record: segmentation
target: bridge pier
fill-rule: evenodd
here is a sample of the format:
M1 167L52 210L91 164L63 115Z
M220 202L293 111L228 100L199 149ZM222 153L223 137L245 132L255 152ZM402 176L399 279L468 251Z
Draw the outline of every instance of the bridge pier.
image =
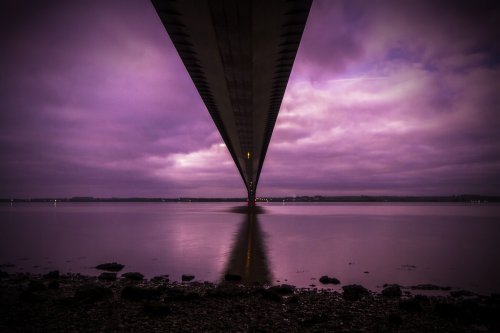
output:
M256 200L255 191L253 189L249 189L248 192L247 202L249 207L252 207L256 205Z

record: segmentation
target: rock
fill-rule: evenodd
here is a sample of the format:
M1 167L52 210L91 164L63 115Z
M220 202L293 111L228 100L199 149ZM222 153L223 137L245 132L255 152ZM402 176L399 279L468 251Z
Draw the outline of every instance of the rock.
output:
M117 262L113 262L111 263L106 263L98 265L94 268L101 270L109 271L113 272L117 272L121 271L124 267L124 265L116 263Z
M159 290L150 288L146 288L134 286L127 286L122 289L121 296L124 300L125 299L133 301L148 300L152 299L159 298L159 297L161 293Z
M52 271L44 275L43 276L44 279L59 279L60 275L59 271L57 270L53 270L55 271Z
M121 276L129 280L140 281L141 281L144 279L144 275L138 272L128 272L121 275Z
M0 270L0 278L8 278L9 276L9 274L7 272Z
M189 275L183 274L181 278L181 279L183 282L187 282L191 281L196 277L193 275Z
M106 272L102 272L98 277L99 280L106 281L116 281L117 277L116 273Z
M273 286L268 289L281 295L286 295L293 294L296 288L294 286L286 284L281 284L283 285Z
M162 302L149 302L144 305L143 310L146 313L155 316L162 316L170 314L172 312L170 307L166 304Z
M169 279L169 275L159 275L161 276L156 276L151 279L151 281L156 282L167 282L167 284L170 280Z
M113 291L109 288L104 287L96 285L87 285L80 289L75 292L74 299L81 302L86 303L93 303L107 299L113 297Z
M423 310L421 305L419 301L417 299L413 298L411 299L401 300L399 303L399 308L402 310L409 312L420 312Z
M333 277L330 277L326 275L321 277L320 277L319 281L323 284L332 284L336 285L341 283L340 282L337 278Z
M242 278L240 275L234 274L225 274L224 279L225 281L236 282L241 282Z
M384 288L382 292L382 294L384 297L395 298L400 297L402 296L402 292L400 286L396 284L392 284L394 285L389 285Z
M343 295L344 299L351 300L357 300L364 296L369 295L369 291L361 285L354 284L352 285L347 285L342 287L343 291Z

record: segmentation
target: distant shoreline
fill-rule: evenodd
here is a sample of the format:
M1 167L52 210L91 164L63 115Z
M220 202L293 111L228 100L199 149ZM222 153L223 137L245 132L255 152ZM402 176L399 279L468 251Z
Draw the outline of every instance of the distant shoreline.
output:
M476 195L463 194L465 195L441 196L367 196L363 195L359 196L321 196L267 197L258 198L257 202L346 202L392 202L409 203L413 202L436 203L451 203L455 202L470 203L477 203L500 202L500 196ZM120 198L116 197L106 198L100 198L83 196L67 198L62 197L34 198L0 198L0 202L63 202L246 202L246 198L205 198L193 197L163 198L159 197L155 198L137 197Z

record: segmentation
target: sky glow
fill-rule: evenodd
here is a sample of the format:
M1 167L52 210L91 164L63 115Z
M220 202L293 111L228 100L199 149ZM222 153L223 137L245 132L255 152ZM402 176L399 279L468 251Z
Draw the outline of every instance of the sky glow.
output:
M448 195L469 193L500 195L500 10L495 1L404 1L316 1L313 5L285 95L260 179L257 195ZM0 197L90 196L111 197L246 196L243 182L191 80L151 4L146 1L97 1L4 1L0 6L0 39L3 50L0 55Z

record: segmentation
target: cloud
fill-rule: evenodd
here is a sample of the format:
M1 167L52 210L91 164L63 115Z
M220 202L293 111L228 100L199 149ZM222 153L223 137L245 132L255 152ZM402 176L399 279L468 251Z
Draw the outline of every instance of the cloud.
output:
M500 183L499 118L500 50L496 42L500 36L496 23L500 20L498 6L493 1L475 2L385 1L381 2L316 0L313 5L281 109L260 180L259 195L326 194L433 194L477 193L499 194ZM147 2L123 1L90 1L83 4L61 1L43 2L2 2L0 40L5 47L0 55L0 196L63 196L84 195L107 196L244 196L244 187L237 170L180 59L151 5Z

